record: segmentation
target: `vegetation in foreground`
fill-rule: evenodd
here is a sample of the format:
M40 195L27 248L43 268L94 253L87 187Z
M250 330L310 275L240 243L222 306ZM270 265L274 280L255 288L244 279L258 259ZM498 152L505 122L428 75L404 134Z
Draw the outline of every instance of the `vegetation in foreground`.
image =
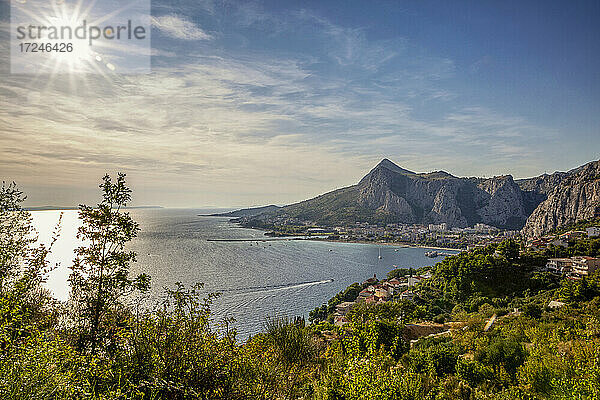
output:
M189 288L179 285L165 293L165 301L145 309L130 303L131 295L148 290L149 276L130 277L129 266L136 258L125 246L138 233L138 225L121 209L131 197L122 174L114 182L107 175L100 186L103 196L97 207L80 206L83 225L79 233L87 245L78 249L70 281L72 296L66 304L58 303L40 286L52 266L46 261L52 246L35 246L30 217L20 206L24 196L13 183L0 188L0 399L333 399L600 399L600 273L578 281L566 280L537 270L549 256L561 251L569 255L597 255L600 241L575 242L567 249L552 249L547 253L520 253L517 244L509 241L467 254L449 257L431 268L432 277L418 286L415 300L356 307L350 314L351 323L340 328L324 322L307 325L301 320L274 320L266 324L264 332L239 345L229 320L216 327L209 325L211 297L202 298L200 284ZM423 338L409 344L405 323L430 320L460 322L445 335ZM326 317L331 305L353 295L361 285L349 287L321 310ZM493 314L500 316L491 329L484 331L486 320ZM567 305L556 309L547 308L548 300L561 300Z

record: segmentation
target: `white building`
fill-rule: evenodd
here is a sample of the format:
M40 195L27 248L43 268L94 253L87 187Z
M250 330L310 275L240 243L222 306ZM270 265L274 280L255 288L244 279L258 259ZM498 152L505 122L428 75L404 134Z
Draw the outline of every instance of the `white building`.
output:
M428 227L429 231L446 231L447 229L447 223L441 223L439 224L429 224Z
M572 257L573 262L572 267L572 274L577 277L581 277L588 276L594 272L594 271L600 267L600 258L587 257L583 256L584 257Z
M590 227L586 228L586 232L589 238L590 237L595 237L600 236L600 227L596 226L592 226L594 227Z
M355 304L354 302L343 302L337 305L336 306L336 313L340 315L346 315Z
M545 268L550 272L558 273L563 274L570 273L572 268L573 262L571 258L549 258Z

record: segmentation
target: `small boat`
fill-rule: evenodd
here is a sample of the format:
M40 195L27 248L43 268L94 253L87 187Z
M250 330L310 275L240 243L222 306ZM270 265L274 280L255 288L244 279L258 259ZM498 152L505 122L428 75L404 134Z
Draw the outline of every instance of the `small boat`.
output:
M381 254L381 248L378 249L379 251L378 259L383 259L382 255Z

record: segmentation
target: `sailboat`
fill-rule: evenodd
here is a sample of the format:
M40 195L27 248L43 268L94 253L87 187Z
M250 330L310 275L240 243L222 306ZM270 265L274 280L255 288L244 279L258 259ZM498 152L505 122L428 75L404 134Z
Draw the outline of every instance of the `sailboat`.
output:
M382 259L383 258L381 254L381 248L378 249L379 251L378 259Z

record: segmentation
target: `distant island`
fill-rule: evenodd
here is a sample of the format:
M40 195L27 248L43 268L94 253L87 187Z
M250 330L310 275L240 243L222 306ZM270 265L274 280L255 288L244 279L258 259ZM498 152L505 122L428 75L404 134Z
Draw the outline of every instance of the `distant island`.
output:
M47 211L52 210L56 211L63 210L77 210L80 208L76 206L55 206L50 205L46 206L25 207L24 210L29 211ZM124 207L124 209L159 209L164 208L161 206L133 206L129 207Z

